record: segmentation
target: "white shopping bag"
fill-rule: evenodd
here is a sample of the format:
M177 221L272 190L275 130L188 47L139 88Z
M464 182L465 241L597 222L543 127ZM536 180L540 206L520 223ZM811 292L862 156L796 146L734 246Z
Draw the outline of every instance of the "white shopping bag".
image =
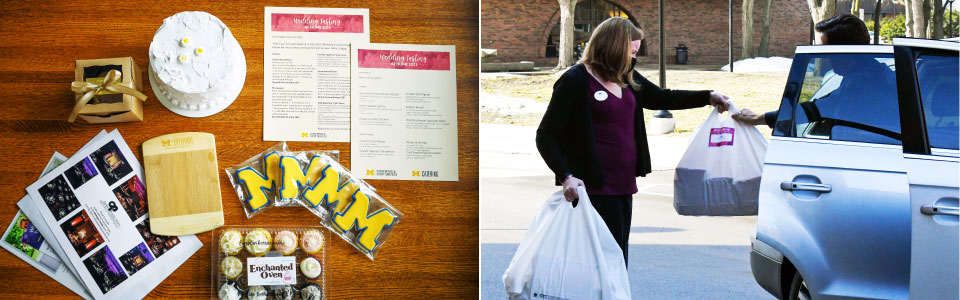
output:
M757 128L733 120L729 114L721 114L715 109L698 129L696 135L691 138L688 148L679 162L676 169L674 185L674 206L678 214L683 215L734 216L739 215L756 215L760 180L767 142Z
M561 192L555 193L544 203L524 237L503 276L503 282L510 299L575 299L579 300L600 299L630 299L629 282L621 249L600 216L593 207L583 187L578 187L579 202L576 208L566 201Z

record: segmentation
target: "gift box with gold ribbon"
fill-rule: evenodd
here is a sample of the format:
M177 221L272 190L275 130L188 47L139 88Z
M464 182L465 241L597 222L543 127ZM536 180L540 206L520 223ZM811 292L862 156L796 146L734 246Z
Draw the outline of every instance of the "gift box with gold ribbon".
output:
M68 119L72 123L78 117L90 123L134 122L143 120L142 102L148 97L139 91L142 90L142 77L139 69L131 57L82 60L76 60L75 79L70 88L76 93L76 103Z

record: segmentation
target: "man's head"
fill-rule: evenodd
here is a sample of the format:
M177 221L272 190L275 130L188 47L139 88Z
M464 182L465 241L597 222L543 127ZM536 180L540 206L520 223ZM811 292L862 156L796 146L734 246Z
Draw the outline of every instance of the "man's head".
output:
M865 45L870 43L869 33L863 21L856 17L850 14L841 14L817 23L815 27L816 31L822 33L821 40L822 44L829 45Z

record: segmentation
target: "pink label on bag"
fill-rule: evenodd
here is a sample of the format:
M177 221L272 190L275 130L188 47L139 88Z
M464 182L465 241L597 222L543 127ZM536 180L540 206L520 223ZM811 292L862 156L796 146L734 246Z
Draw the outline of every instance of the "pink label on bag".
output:
M708 147L732 146L734 141L734 128L724 127L720 128L711 128Z
M285 32L320 32L343 33L364 33L364 24L363 15L337 15L315 14L295 14L275 13L270 16L272 20L271 25L272 31Z
M450 70L450 52L413 51L383 50L358 49L358 68L400 69L431 70Z

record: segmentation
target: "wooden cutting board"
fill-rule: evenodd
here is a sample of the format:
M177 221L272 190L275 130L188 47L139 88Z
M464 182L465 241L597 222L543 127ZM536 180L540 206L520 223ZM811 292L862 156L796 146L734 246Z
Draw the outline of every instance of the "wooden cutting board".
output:
M188 235L212 230L224 224L223 211L221 202L215 141L213 134L198 132L185 132L163 135L149 140L143 143L143 155L145 166L145 177L148 200L151 232L158 235Z

